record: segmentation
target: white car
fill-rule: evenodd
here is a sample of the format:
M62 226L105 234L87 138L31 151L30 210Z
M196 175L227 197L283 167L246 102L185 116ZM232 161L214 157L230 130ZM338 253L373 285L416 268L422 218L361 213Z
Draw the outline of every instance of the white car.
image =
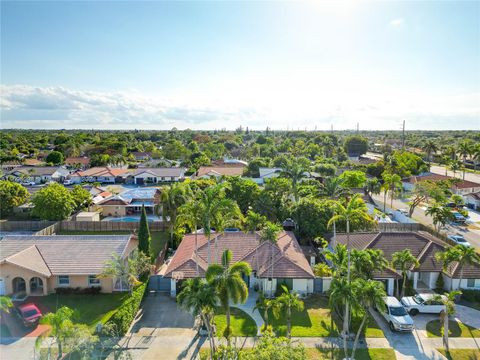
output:
M72 185L74 184L73 180L69 179L65 179L67 180L64 180L63 185L68 186L68 185Z
M23 186L32 186L36 185L36 183L32 181L25 181L21 183Z
M405 308L399 300L394 297L384 297L384 303L381 307L377 309L381 315L385 318L389 325L389 326L392 331L412 331L414 324L413 320Z
M462 245L467 247L471 247L471 244L467 241L465 239L462 235L448 235L447 237L454 242L459 245Z
M401 300L402 305L404 306L410 315L414 316L420 313L428 313L439 314L446 309L444 304L440 301L435 299L436 294L417 294L411 297L403 297ZM443 295L440 297L445 298Z

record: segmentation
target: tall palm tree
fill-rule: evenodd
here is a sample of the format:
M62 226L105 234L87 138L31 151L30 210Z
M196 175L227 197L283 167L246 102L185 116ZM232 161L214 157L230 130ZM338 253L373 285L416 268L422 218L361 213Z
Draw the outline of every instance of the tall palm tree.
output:
M366 188L367 193L371 196L373 194L379 194L381 191L381 185L378 179L379 178L374 177L376 178L367 179Z
M432 153L436 153L438 151L438 147L435 141L430 139L426 141L422 147L422 150L426 152L427 156L427 161L430 162L431 162L431 155Z
M353 302L354 300L352 292L352 286L349 280L344 277L339 277L337 278L333 278L331 283L330 288L329 304L331 309L336 308L342 305L345 305L345 311L343 315L343 331L342 329L344 353L346 357L348 353L348 346L349 322L350 318L349 311L349 304Z
M344 207L339 201L336 205L336 214L329 220L328 225L329 227L335 221L346 221L347 247L347 280L350 284L351 262L350 235L350 223L358 223L363 221L367 222L371 222L371 219L367 212L366 206L359 194L354 194ZM348 335L349 302L346 299L345 304L344 327L344 334L345 340Z
M179 207L186 203L191 196L191 191L190 187L186 184L179 183L175 183L170 186L166 186L162 188L160 199L162 210L162 216L164 221L168 216L168 220L170 232L170 242L172 247L174 246L173 241L173 237L174 229L176 224L178 211Z
M274 263L274 249L278 238L278 234L281 230L281 227L275 223L267 222L264 228L261 230L260 237L261 242L270 242L270 274L271 272L270 281L270 291L269 296L273 296L273 285Z
M292 189L295 202L299 201L298 200L298 191L297 187L302 178L304 178L306 174L305 174L308 170L307 162L302 159L289 159L284 165L282 170L281 175L292 180Z
M260 291L258 299L257 297L255 308L254 306L254 311L257 310L263 313L263 317L265 321L264 329L268 328L269 322L269 311L273 311L274 315L278 313L278 305L275 299L271 299L265 296L264 291Z
M455 303L455 299L463 293L458 290L454 291L447 293L442 296L436 295L433 299L440 302L445 306L445 310L440 313L440 322L443 323L443 341L447 354L449 351L449 325L450 317L455 314L456 310Z
M45 332L38 338L36 342L36 346L40 346L41 341L47 336L53 337L56 341L58 350L57 358L59 359L63 357L63 347L67 337L72 336L73 323L72 318L74 314L73 310L65 306L59 308L56 312L52 313L48 313L41 318L40 323L42 324L49 325L49 329Z
M442 252L437 253L436 256L439 261L442 261L443 265L444 271L448 271L448 268L452 263L457 262L460 269L459 287L460 289L463 279L464 267L467 265L472 265L480 262L480 256L476 252L476 250L472 247L467 247L463 245L457 245L452 247L448 247ZM450 283L450 290L454 289L453 288L453 273L452 276L452 280Z
M343 179L336 177L327 177L324 181L320 186L319 191L319 197L325 197L329 198L336 199L349 195L349 189L343 186Z
M244 303L248 297L248 288L241 275L250 275L251 271L251 266L247 263L242 261L230 265L232 258L232 253L228 248L222 255L222 263L209 265L206 272L206 279L215 289L221 304L226 314L226 323L225 336L230 344L230 302L237 303Z
M278 304L279 310L285 312L286 316L287 324L287 337L290 338L291 336L291 314L292 310L303 311L304 307L304 303L299 297L299 295L295 292L290 292L286 286L282 285L281 287L283 292L276 300Z
M459 153L463 160L463 180L465 180L465 169L467 157L472 153L472 147L473 149L472 143L466 140L464 140L458 145L458 149Z
M474 163L474 171L478 170L477 169L477 164L480 163L480 144L476 144L472 151L472 159Z
M391 201L391 207L393 210L393 201L395 196L395 192L402 186L401 177L397 174L392 174L387 172L383 172L382 176L384 180L383 188L385 192L385 196L384 201L385 202L386 202L386 195L387 189L390 193ZM384 202L384 213L386 209L385 204Z
M324 252L326 259L332 263L333 271L333 277L342 277L345 273L347 261L347 247L342 244L337 244L332 252L330 249Z
M210 351L213 355L215 351L215 345L212 327L211 324L213 318L213 314L218 302L217 294L213 286L212 286L204 280L199 278L192 278L184 281L181 292L177 296L177 301L179 305L188 311L191 311L194 316L200 316L203 324L206 327L210 345Z
M193 198L193 199L179 207L177 220L179 224L185 225L189 227L194 232L195 236L195 248L196 276L199 277L198 252L198 225L201 224L203 211L202 204L197 198Z
M433 203L433 204L427 207L425 211L425 215L433 217L432 218L432 220L437 232L440 231L440 227L445 225L448 221L452 219L453 215L449 209L437 203Z
M219 206L218 210L219 212L218 216L213 217L212 221L212 225L215 229L215 262L218 263L218 239L220 235L222 235L227 227L235 227L240 225L241 223L242 214L240 209L235 201L228 198L219 199Z
M452 172L453 170L453 177L456 177L456 172L462 169L462 162L458 160L452 160L450 163L449 168Z
M402 285L401 297L404 297L406 285L407 275L407 271L413 267L418 267L419 263L416 257L411 253L410 249L403 249L405 250L398 251L392 254L392 265L395 269L399 269L401 271L403 280ZM398 289L398 281L397 283L397 291Z

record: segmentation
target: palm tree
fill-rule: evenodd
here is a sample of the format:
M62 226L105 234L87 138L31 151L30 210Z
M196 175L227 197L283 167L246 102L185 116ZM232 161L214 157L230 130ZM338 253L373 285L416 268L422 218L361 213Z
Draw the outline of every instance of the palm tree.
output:
M150 261L150 257L139 251L135 251L132 255L128 257L127 261L117 254L112 254L112 259L107 260L101 273L97 278L111 278L119 282L122 291L125 284L127 286L131 292L134 286L140 283L140 277L144 274L149 272L151 268Z
M358 344L360 335L365 325L372 307L375 306L381 306L384 298L386 296L384 288L382 283L370 279L368 280L358 279L352 284L354 297L353 298L355 302L355 307L362 309L363 313L362 320L356 334L351 353L350 359L355 359L355 354ZM346 351L344 355L348 358Z
M445 176L448 176L448 169L452 160L451 157L444 155L443 155L440 160L440 164L442 164L445 168Z
M320 197L325 197L329 198L336 199L343 197L345 197L349 194L349 190L343 186L343 179L336 177L329 177L325 178L324 182L320 185L319 194Z
M347 245L347 280L350 284L351 261L350 240L350 224L351 222L355 223L363 221L371 222L371 219L367 213L367 209L359 194L354 194L345 207L341 203L337 203L336 208L336 214L329 220L328 225L329 226L335 221L346 221ZM347 299L345 302L344 329L344 338L348 337L349 325L348 327L349 309L349 304Z
M4 296L0 296L0 311L7 313L9 313L10 309L11 308L13 307L13 303L10 297Z
M330 288L329 304L331 309L339 307L342 305L345 305L345 312L343 315L343 331L342 329L343 341L344 353L346 357L348 353L348 343L347 345L349 330L349 322L350 318L349 313L349 303L352 303L354 299L353 298L351 282L344 277L339 277L337 278L333 278L331 283Z
M268 328L269 322L269 311L273 311L274 315L278 313L278 305L275 299L271 299L266 297L263 291L259 292L259 296L256 301L256 304L253 310L258 310L258 311L263 313L263 317L265 321L264 329Z
M399 269L401 271L403 280L402 285L401 297L404 297L405 293L406 284L407 278L407 271L413 267L419 267L419 262L415 256L411 253L410 249L403 249L405 250L398 251L392 254L392 265L395 269ZM397 292L398 290L398 280L397 282Z
M295 292L291 293L285 285L281 286L283 292L276 300L280 311L284 311L286 315L287 323L287 337L290 338L291 336L291 314L292 310L303 311L304 307L304 303L299 297L299 295Z
M333 271L333 277L340 277L344 275L346 267L347 261L347 247L342 244L337 244L333 251L329 250L325 251L325 255L326 259L332 263Z
M168 218L169 227L170 231L170 243L172 247L174 246L173 239L174 229L176 224L178 211L179 207L187 202L190 197L191 199L191 190L188 185L184 184L176 183L169 186L163 187L161 192L160 199L162 210L162 215L164 222Z
M298 193L297 186L301 179L305 177L308 168L305 161L301 159L290 159L285 163L281 173L281 175L292 180L292 189L295 202L299 201L298 200Z
M442 261L445 266L445 271L452 262L457 262L460 269L459 288L461 288L462 283L463 279L464 267L467 265L472 265L478 263L480 260L480 256L476 252L476 250L472 247L467 247L463 245L458 245L446 248L443 252L437 253L438 259ZM451 289L452 291L453 275L452 273Z
M379 194L381 191L381 185L378 179L379 178L370 178L372 179L367 179L366 188L367 193L371 196L373 194Z
M396 190L402 186L401 177L397 174L392 174L387 172L383 172L382 176L384 180L383 188L385 192L384 203L384 213L386 209L386 203L385 205L386 199L386 195L387 189L390 193L391 201L391 207L393 210L393 202L395 195Z
M455 314L456 310L455 303L455 299L463 293L457 290L455 291L451 291L447 293L442 296L438 295L434 297L434 300L442 302L446 309L440 313L440 323L443 319L443 340L446 352L449 353L449 325L450 317Z
M218 210L219 212L218 216L213 217L212 221L212 225L215 229L215 262L218 263L218 240L219 236L223 234L226 228L230 226L236 226L240 225L240 220L242 216L241 211L237 204L234 200L227 198L219 199L219 206Z
M458 160L452 160L450 163L449 169L452 171L453 171L453 177L456 177L456 172L462 169L462 162L461 162Z
M270 279L270 291L269 296L273 296L273 278L274 270L273 272L274 266L274 251L275 245L278 239L278 234L281 230L281 227L275 223L267 222L265 226L261 231L260 236L260 242L270 242L270 270L271 274Z
M478 170L477 169L477 163L480 163L480 144L476 144L472 151L472 159L474 163L474 171Z
M191 311L194 316L200 316L203 324L206 327L210 345L210 353L214 355L215 349L215 345L211 323L212 322L213 314L218 302L218 298L214 288L204 280L199 278L192 278L184 281L181 292L177 296L177 301L181 307L189 311Z
M251 271L251 266L247 263L242 261L230 265L232 258L232 253L228 248L222 255L222 264L212 264L208 266L206 273L206 279L215 289L221 304L226 314L226 323L225 336L230 344L230 302L236 303L244 303L248 297L248 288L241 275L250 275Z
M425 215L431 216L432 218L433 223L438 233L439 230L440 232L440 226L444 226L449 220L451 220L453 215L449 209L437 203L431 204L433 205L428 206L426 210L425 211Z
M436 153L438 151L438 147L435 141L431 140L427 140L422 147L422 150L426 152L427 156L427 161L430 162L431 162L431 155L432 153Z
M245 223L244 227L246 231L253 233L266 223L267 220L265 216L262 215L251 210L248 210L247 214L245 218Z
M388 266L388 262L380 249L374 249L358 250L354 249L352 252L352 266L354 270L357 277L367 279L373 279L373 273L377 271L382 271Z
M443 272L449 272L449 269L452 264L453 263L457 261L457 256L458 258L456 251L454 247L449 247L444 250L445 251L439 252L438 251L435 255L436 260L442 263L442 268ZM451 282L450 280L450 291L452 291L453 287L453 278ZM439 274L440 277L443 274Z
M458 150L460 155L463 159L463 180L465 180L465 169L467 157L472 153L472 147L473 149L472 143L466 140L464 141L462 141L458 146Z
M195 236L195 250L196 276L199 277L198 252L198 226L202 220L202 216L203 212L202 205L198 198L195 198L179 207L178 212L177 220L179 224L185 225L189 227L194 232Z

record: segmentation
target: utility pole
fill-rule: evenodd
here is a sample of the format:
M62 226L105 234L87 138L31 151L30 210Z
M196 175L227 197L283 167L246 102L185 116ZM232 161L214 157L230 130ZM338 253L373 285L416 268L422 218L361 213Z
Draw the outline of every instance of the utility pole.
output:
M359 124L357 121L357 135L359 132Z
M402 135L402 149L404 152L405 148L405 120L403 120Z

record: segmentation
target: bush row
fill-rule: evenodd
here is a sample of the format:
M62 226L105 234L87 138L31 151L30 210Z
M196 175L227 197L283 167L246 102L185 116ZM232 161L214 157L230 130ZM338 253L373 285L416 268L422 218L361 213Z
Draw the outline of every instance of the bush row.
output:
M63 295L67 294L84 295L96 295L100 293L102 288L99 286L92 287L94 286L90 287L84 288L77 287L73 288L74 287L59 287L55 288L55 290L56 294Z
M128 330L138 311L147 287L147 283L143 283L135 288L130 296L120 305L118 309L110 319L109 321L115 324L118 330L121 334L125 334Z
M462 289L462 298L468 301L473 302L480 302L480 290L470 290Z

